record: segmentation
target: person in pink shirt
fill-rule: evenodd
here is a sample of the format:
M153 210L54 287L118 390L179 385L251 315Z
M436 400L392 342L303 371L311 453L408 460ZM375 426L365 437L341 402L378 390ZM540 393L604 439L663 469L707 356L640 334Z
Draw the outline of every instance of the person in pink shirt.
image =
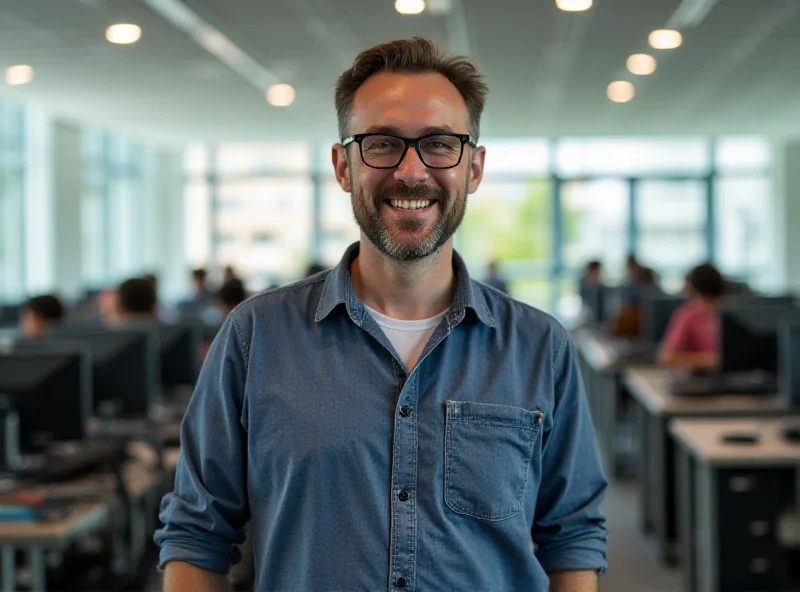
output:
M717 313L725 293L725 282L719 271L710 264L703 264L693 269L688 276L689 301L675 312L671 318L659 355L659 363L669 366L690 369L715 369L718 364L718 348L719 334Z

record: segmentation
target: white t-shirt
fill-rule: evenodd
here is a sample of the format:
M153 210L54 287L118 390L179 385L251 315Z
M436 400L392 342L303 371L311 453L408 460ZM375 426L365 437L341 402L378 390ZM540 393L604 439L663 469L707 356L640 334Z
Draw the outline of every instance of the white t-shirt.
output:
M428 342L434 331L444 316L446 311L427 319L413 321L393 319L367 307L368 311L380 327L404 363L408 372L412 369Z

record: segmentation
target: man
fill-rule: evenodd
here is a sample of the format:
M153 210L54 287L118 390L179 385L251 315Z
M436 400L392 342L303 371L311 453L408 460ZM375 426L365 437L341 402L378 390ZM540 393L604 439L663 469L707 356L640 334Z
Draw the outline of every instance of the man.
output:
M491 261L487 268L487 276L485 279L484 283L504 293L508 294L508 286L506 281L500 276L499 267L496 261Z
M214 300L214 295L207 285L207 271L203 268L198 268L193 270L191 274L192 288L192 293L191 302L196 305L203 306L207 306L213 304Z
M217 294L215 299L215 303L223 319L227 317L233 310L247 298L246 290L243 281L239 279L233 279L224 283Z
M255 590L443 590L596 592L598 571L605 569L605 531L598 507L606 488L573 348L564 329L548 316L470 280L464 262L454 253L452 238L464 214L467 194L478 190L486 151L476 145L486 86L470 61L441 55L428 41L419 38L380 45L364 52L337 82L336 99L342 143L333 147L333 162L339 185L349 193L362 236L332 271L253 297L232 313L212 347L182 426L182 450L174 491L162 502L163 529L157 533L167 590L222 590L245 524L250 521L256 567Z
M20 320L20 331L25 339L41 339L51 327L59 324L63 321L64 315L63 307L59 297L52 295L42 295L29 299L23 308Z

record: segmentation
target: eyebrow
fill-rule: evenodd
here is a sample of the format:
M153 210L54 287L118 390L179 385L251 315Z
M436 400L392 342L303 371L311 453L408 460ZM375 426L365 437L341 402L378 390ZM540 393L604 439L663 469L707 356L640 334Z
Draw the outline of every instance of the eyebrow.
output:
M394 135L403 137L403 133L397 128L393 126L372 126L364 133L376 133ZM444 125L446 126L430 126L421 130L419 136L442 133L456 133L451 127Z

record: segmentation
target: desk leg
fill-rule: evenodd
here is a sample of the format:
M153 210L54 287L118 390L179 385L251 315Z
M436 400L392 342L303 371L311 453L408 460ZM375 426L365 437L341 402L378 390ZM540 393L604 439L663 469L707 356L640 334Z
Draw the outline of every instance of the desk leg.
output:
M648 446L650 457L646 481L647 485L646 494L650 499L651 523L658 543L660 560L667 565L677 564L674 550L675 534L674 464L673 453L673 445L669 437L667 426L669 420L662 416L655 416L648 413L646 438L649 442Z
M697 592L696 569L695 521L693 460L688 452L681 448L676 451L676 493L678 520L678 531L681 553L680 557L682 566L683 588L685 592Z
M719 591L718 582L719 575L717 571L719 551L717 544L718 538L717 515L718 511L715 494L717 487L717 476L715 471L705 463L695 462L694 467L694 486L695 514L698 523L695 528L695 556L696 589L705 592L715 592Z
M2 592L14 592L16 585L16 573L15 550L14 546L2 546L2 573Z
M43 549L39 547L31 547L27 552L27 559L31 580L31 592L45 592L46 588L46 575L45 554Z
M640 490L640 529L645 535L652 532L651 511L651 501L648 494L648 467L650 463L650 458L647 433L648 433L647 410L637 401L633 399L634 436L638 453L638 460L636 469L636 473L639 480Z

